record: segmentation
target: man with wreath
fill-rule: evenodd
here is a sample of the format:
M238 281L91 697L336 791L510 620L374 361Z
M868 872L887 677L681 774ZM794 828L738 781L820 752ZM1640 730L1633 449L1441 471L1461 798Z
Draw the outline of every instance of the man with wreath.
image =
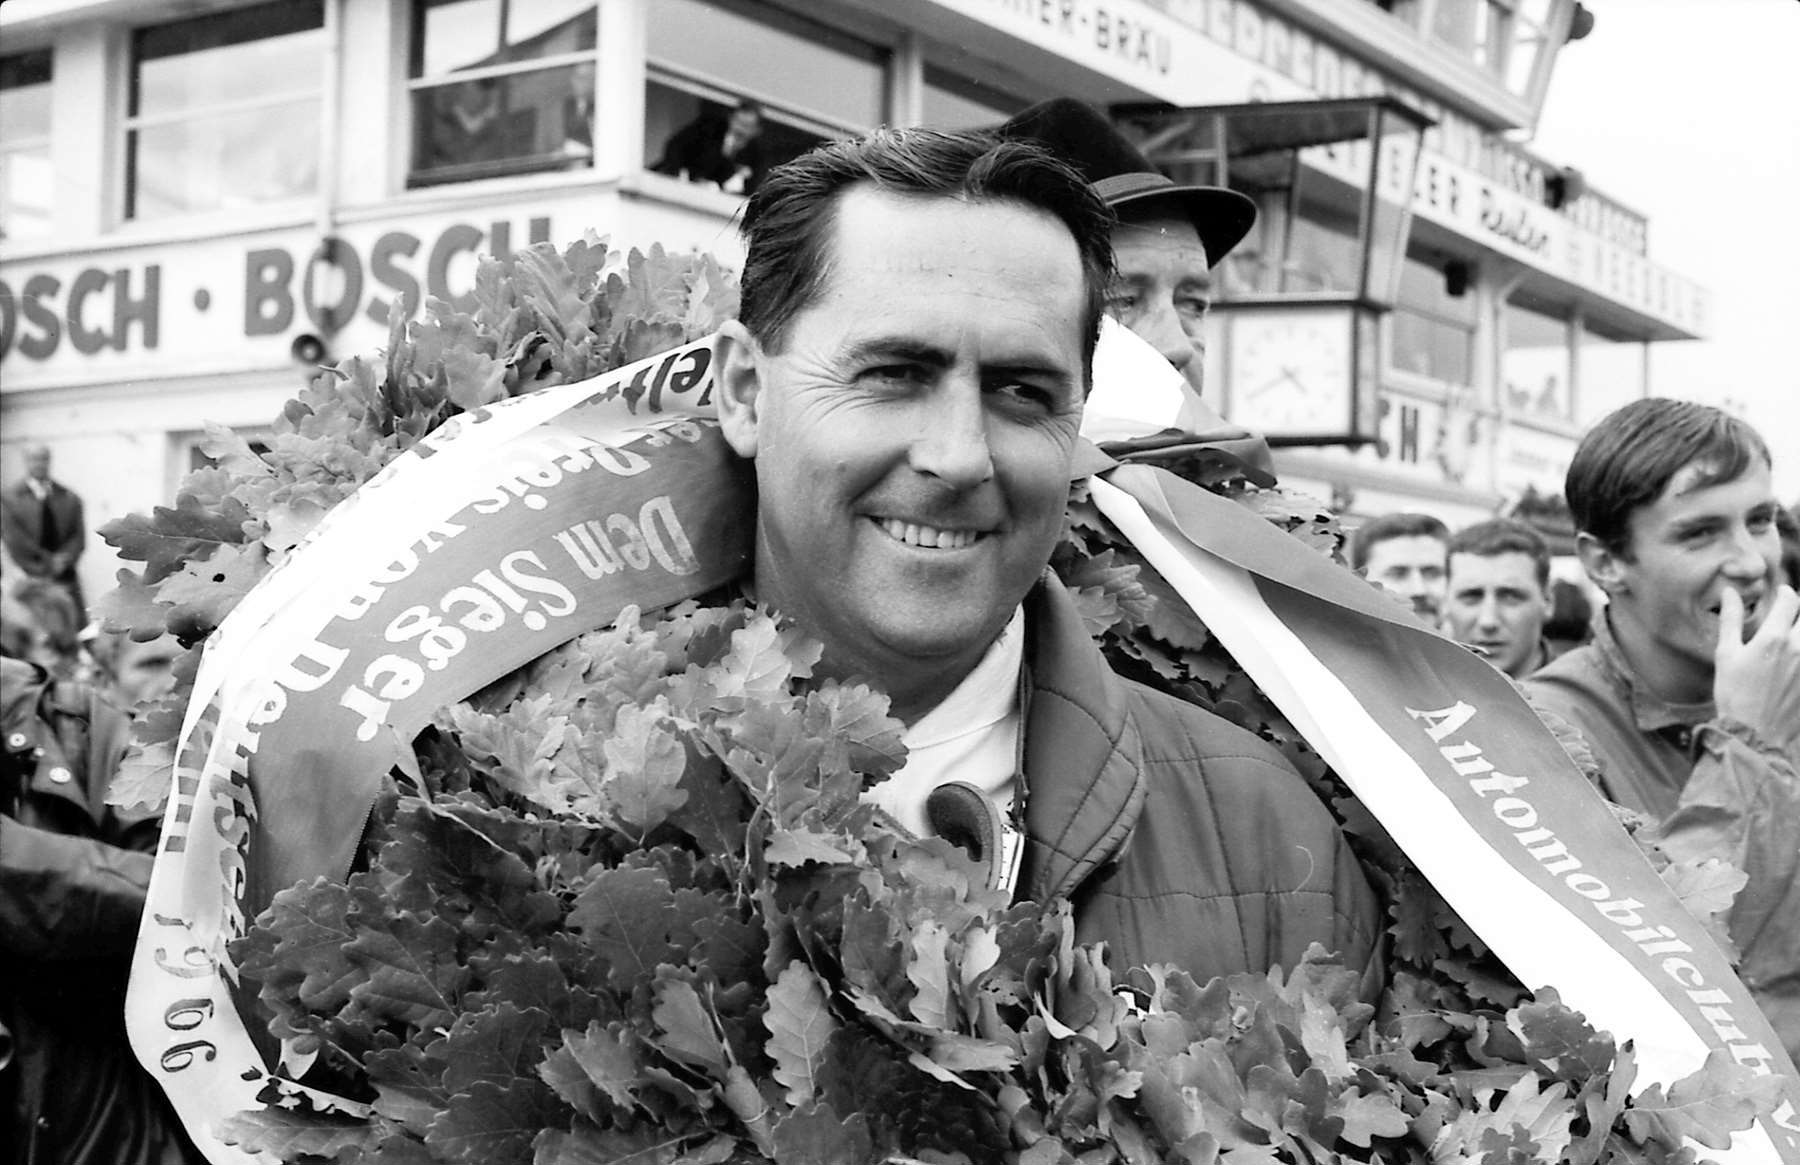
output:
M1047 564L1061 528L1111 265L1108 214L1079 176L1031 144L904 130L825 147L773 173L747 205L743 308L719 341L719 412L731 448L754 462L758 488L754 586L759 597L824 643L823 674L870 677L887 691L907 728L908 766L872 793L905 825L925 833L966 813L992 819L997 873L1016 863L1019 895L1073 899L1079 941L1105 941L1123 966L1172 961L1199 978L1296 962L1313 941L1341 953L1351 967L1369 964L1380 927L1377 905L1337 826L1294 770L1267 743L1205 711L1112 674Z

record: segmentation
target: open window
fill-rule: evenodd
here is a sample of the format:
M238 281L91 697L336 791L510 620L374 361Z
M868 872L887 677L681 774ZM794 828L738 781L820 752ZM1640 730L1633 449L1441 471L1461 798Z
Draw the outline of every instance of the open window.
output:
M52 54L49 48L0 57L0 148L0 239L12 240L47 236L52 228L53 177L50 159Z
M410 70L412 145L408 186L420 187L518 174L591 167L594 155L597 30L596 0L413 0Z
M1520 290L1507 297L1502 310L1501 397L1510 414L1530 420L1566 425L1573 421L1572 364L1572 309Z
M133 34L126 132L125 218L140 220L208 212L299 199L315 193L318 177L324 43L322 0L280 0L137 29Z
M644 162L646 169L740 194L749 194L763 173L831 138L864 132L885 121L887 51L829 25L769 6L714 0L658 0L646 8L649 74L646 96ZM755 108L753 133L748 116L738 111Z

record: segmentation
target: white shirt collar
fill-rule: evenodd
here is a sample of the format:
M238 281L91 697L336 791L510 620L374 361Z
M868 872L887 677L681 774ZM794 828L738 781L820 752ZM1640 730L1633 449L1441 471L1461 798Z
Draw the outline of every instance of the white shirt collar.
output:
M976 666L947 697L904 732L901 740L911 750L938 745L987 729L1017 710L1018 680L1023 660L1024 634L1024 613L1021 605Z

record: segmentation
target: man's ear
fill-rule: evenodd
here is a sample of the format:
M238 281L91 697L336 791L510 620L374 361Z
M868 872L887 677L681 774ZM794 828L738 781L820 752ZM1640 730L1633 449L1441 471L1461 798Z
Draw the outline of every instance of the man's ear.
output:
M760 346L739 321L731 320L723 324L715 342L714 354L715 374L715 398L723 435L735 452L747 459L754 458L757 450L758 411L760 404Z
M1582 532L1576 535L1576 553L1590 580L1610 598L1629 590L1624 557L1590 534Z

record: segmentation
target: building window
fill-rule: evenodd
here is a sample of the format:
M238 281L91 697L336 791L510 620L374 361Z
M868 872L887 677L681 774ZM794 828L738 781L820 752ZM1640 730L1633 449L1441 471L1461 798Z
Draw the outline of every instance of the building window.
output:
M1547 47L1550 16L1555 0L1368 0L1425 39L1470 62L1505 85L1513 94L1530 99L1538 78L1539 61Z
M1591 321L1584 321L1579 333L1580 341L1577 351L1576 421L1585 428L1621 406L1646 395L1648 345L1644 340Z
M50 146L52 53L47 49L0 57L0 239L22 239L46 236L51 231L53 194Z
M1302 199L1296 215L1289 215L1284 201L1262 198L1258 220L1250 235L1229 253L1220 266L1222 298L1349 296L1357 292L1360 264L1357 221L1345 208L1310 199Z
M1392 315L1389 366L1398 371L1454 385L1472 384L1474 338L1477 324L1476 297L1465 288L1461 295L1449 294L1444 266L1409 253L1402 270L1398 302Z
M1005 121L1032 104L1028 100L958 72L928 62L924 67L923 125L941 129L966 129L991 127Z
M124 215L129 219L148 219L256 205L307 196L316 190L319 151L320 90L324 44L322 0L281 0L137 30L133 35L126 140L127 167Z
M753 147L746 152L752 173L733 184L737 192L748 192L762 173L830 138L863 132L885 121L887 52L829 26L762 5L684 0L658 0L647 7L649 72L645 122L645 165L649 169L723 186L716 173L736 178L743 167L722 165L718 156L734 110L748 99L760 107L760 127Z
M1511 414L1531 419L1566 422L1572 420L1571 381L1571 327L1568 310L1516 292L1503 306L1503 345L1501 361L1501 378L1505 403Z
M530 4L496 0L414 0L409 73L413 144L407 185L418 187L516 174L590 167L593 161L594 102L596 91L597 12L595 0L535 0Z
M1502 66L1506 87L1515 94L1529 98L1533 93L1549 38L1548 26L1553 0L1516 0L1506 32L1507 50Z

